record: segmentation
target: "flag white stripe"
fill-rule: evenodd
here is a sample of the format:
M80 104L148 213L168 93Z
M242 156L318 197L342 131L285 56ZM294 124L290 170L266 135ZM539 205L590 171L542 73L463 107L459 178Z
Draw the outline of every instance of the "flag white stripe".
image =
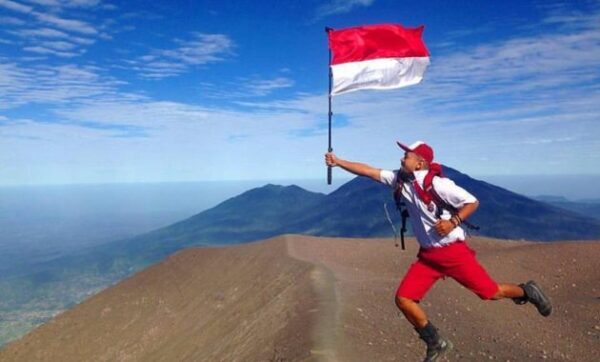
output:
M333 79L331 95L335 95L354 91L362 89L390 89L413 85L419 83L422 79L425 71L430 62L428 57L400 57L398 58L381 58L363 61L343 63L331 66Z

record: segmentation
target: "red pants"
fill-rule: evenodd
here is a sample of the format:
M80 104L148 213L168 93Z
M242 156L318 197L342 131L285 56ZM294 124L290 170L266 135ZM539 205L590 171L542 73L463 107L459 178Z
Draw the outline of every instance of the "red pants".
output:
M400 284L396 293L397 297L402 297L416 301L420 301L437 280L442 277L449 276L476 294L482 299L490 299L498 292L498 285L488 274L475 257L475 252L462 240L441 248L421 249L417 255L418 260L412 264Z

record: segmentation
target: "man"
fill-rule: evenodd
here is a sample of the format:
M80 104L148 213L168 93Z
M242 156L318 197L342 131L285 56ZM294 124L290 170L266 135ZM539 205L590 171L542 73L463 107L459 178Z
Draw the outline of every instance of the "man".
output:
M333 167L337 166L354 174L367 177L393 187L397 203L400 197L405 204L409 213L413 231L421 247L416 261L412 264L398 287L395 300L396 304L427 346L425 362L434 361L452 348L451 342L439 335L437 329L429 320L419 303L428 291L439 278L447 276L451 277L484 300L497 300L510 297L516 304L532 303L543 316L549 316L552 309L551 302L534 281L518 285L512 284L498 284L488 274L475 257L475 252L467 246L465 230L459 225L479 207L477 199L450 179L434 176L432 182L433 188L439 202L428 200L424 191L424 181L430 169L440 165L433 164L433 149L421 141L408 146L397 143L406 152L401 160L401 169L397 171L383 170L361 163L344 160L331 153L325 155L326 165Z

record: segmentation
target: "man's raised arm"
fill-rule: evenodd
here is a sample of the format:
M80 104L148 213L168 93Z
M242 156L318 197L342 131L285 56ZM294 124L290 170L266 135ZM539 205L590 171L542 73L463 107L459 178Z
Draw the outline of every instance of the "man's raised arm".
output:
M347 171L354 174L359 176L363 176L371 178L376 181L381 182L381 170L368 165L367 164L349 161L339 158L333 153L325 153L325 161L328 166L334 167L338 166Z

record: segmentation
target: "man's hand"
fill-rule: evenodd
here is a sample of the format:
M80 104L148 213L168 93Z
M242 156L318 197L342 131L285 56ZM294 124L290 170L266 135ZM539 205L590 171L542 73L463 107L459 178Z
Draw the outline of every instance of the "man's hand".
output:
M439 219L434 226L439 235L443 237L447 236L455 227L455 226L451 221L447 220Z
M381 182L380 176L381 170L370 166L366 164L350 161L339 158L332 152L325 153L325 162L327 166L332 167L340 167L345 170L356 175L369 177L376 181Z
M338 166L338 159L334 153L330 152L329 152L325 154L325 162L327 166L333 167Z

